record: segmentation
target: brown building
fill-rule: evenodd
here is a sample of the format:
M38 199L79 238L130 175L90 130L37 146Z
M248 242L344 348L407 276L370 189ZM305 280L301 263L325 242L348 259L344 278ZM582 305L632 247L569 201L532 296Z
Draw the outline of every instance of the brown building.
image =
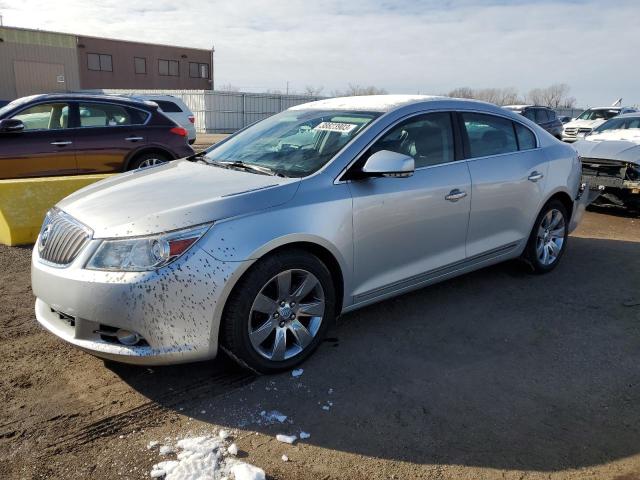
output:
M203 90L212 89L212 51L208 50L101 38L0 26L0 100L10 100L30 94L83 89L158 89Z

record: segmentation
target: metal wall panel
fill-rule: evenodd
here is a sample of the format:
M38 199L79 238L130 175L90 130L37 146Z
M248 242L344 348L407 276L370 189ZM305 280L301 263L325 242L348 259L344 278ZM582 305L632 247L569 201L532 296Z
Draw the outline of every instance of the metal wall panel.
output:
M75 90L79 88L77 52L75 46L75 37L71 35L13 29L0 27L0 36L3 40L0 44L0 100L12 100L20 96L21 92L48 93L48 85L57 87L52 91L69 90ZM57 79L49 78L45 84L36 76L41 75L43 71L52 72L50 68L44 67L43 64L58 65L63 65L64 77L64 84L58 84ZM16 61L21 69L18 73L22 85L18 87L16 83Z
M193 112L196 119L195 125L198 132L205 133L231 133L259 120L280 112L292 106L317 100L324 97L316 97L300 95L287 95L238 92L225 92L202 90L155 90L143 89L139 90L121 89L103 89L90 91L117 94L150 94L171 95L181 98Z

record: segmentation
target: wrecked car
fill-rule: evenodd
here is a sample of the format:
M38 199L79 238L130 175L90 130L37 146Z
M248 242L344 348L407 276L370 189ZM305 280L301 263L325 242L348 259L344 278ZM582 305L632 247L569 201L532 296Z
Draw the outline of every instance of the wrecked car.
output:
M581 156L583 168L583 181L587 181L592 189L599 189L601 195L597 201L613 203L620 206L624 205L634 209L640 209L640 113L629 113L612 118L597 128L590 134L573 145Z

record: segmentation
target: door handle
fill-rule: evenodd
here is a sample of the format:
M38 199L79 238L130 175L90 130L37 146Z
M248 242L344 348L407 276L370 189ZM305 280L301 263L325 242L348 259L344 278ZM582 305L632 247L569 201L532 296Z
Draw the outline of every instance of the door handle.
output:
M138 141L142 140L145 138L138 136L131 136L133 137L128 137L124 139L127 141L135 142Z
M461 199L467 196L467 193L458 189L453 189L449 194L445 196L446 201L456 202Z
M541 173L536 171L534 171L529 175L528 179L529 181L536 182L544 177L545 176Z
M70 145L74 142L70 141L55 141L50 143L52 144L50 145L59 146L63 146Z

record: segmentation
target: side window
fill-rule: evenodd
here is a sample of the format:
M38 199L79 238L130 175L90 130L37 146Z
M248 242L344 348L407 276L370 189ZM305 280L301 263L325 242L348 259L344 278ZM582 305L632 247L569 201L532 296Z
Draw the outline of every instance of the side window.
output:
M509 153L517 151L518 149L513 123L507 119L486 114L468 113L462 113L464 123L469 140L470 154L472 158Z
M519 147L520 150L527 150L536 148L536 139L534 134L527 128L519 123L514 122L515 128L517 135Z
M418 168L454 161L454 141L450 113L432 113L419 116L405 122L394 128L374 144L371 149L371 153L382 150L388 150L412 156L415 161L415 167Z
M54 130L63 129L68 127L69 109L68 105L63 103L55 103L51 104L44 104L36 105L20 112L11 118L23 121L25 131L32 130Z
M524 113L525 118L527 118L530 120L535 122L536 121L535 114L535 109L527 109Z
M536 123L545 123L549 121L549 118L545 109L539 108L540 109L536 109Z
M123 126L141 124L146 120L146 116L141 112L118 105L103 103L79 103L80 123L80 127L98 127Z
M557 120L557 116L555 111L553 110L547 110L547 113L549 117L550 122L551 121L555 121Z

